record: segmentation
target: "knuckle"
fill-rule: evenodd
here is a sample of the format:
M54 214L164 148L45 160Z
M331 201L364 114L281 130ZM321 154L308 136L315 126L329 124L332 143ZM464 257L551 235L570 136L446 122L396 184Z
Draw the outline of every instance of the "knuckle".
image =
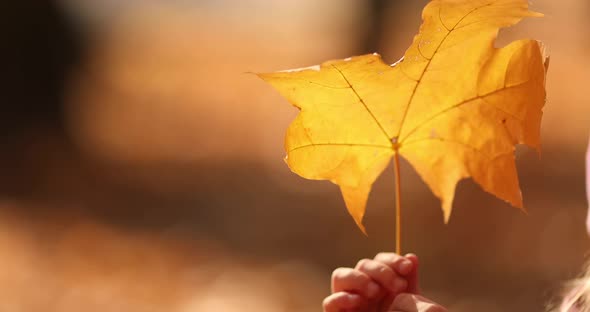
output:
M356 268L359 269L363 269L367 268L371 266L372 260L368 259L362 259L357 263Z
M382 262L388 263L392 263L396 261L396 260L400 258L400 256L394 253L380 253L376 255L375 260Z
M393 255L391 254L393 253L382 252L378 253L375 257L375 259L384 259L389 258Z
M381 276L385 276L393 278L394 276L395 278L395 273L390 269L388 269L388 267L383 265L379 265L378 267L377 265L377 271Z
M374 278L383 279L391 279L395 277L395 272L386 264L375 260L367 259L362 259L357 265L358 270L365 273Z
M334 270L332 274L332 280L334 281L341 280L345 279L351 275L351 273L352 269L343 267L342 267Z

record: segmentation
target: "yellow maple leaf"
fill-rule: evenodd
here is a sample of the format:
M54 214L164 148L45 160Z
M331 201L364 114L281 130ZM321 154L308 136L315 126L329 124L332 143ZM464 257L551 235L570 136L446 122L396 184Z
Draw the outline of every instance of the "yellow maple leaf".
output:
M460 179L470 177L486 191L522 209L523 205L515 164L514 150L517 143L540 149L540 124L546 95L545 84L547 62L542 45L535 40L519 40L499 49L494 47L499 29L516 24L524 17L543 16L528 10L527 0L433 0L423 10L423 23L418 34L402 59L394 65L387 65L378 54L325 62L321 66L259 75L302 111L287 130L285 146L287 153L286 160L292 171L308 179L329 180L340 186L348 210L360 228L365 232L362 222L371 186L394 157L396 165L399 154L412 165L442 203L445 223L450 216L456 185Z

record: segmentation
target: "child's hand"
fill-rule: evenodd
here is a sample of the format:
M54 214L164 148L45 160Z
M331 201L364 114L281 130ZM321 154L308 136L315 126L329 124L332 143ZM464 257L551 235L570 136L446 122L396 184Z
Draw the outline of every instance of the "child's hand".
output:
M324 312L356 311L361 312L386 312L395 307L399 312L433 312L442 310L407 310L408 299L402 299L413 294L418 295L418 260L415 255L409 254L403 257L393 253L380 253L373 260L365 259L359 261L355 268L339 268L334 271L332 277L332 294L323 301ZM408 295L401 296L399 308L391 305L400 293L404 293ZM415 297L407 297L413 300Z

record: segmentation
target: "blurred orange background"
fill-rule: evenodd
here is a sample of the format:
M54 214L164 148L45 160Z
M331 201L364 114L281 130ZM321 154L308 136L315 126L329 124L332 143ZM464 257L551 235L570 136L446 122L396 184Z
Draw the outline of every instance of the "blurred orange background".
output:
M3 99L8 111L2 116L0 165L0 311L321 311L321 301L329 292L330 271L339 266L353 266L357 260L394 249L394 180L391 168L377 181L368 204L366 223L370 237L364 237L347 214L337 187L327 182L307 181L291 173L283 161L283 134L298 111L252 73L310 66L328 60L377 51L391 64L400 58L420 25L420 11L427 1L282 0L234 0L114 1L64 0L30 7L8 4L1 12L9 18L0 27L13 35L1 45L44 42L65 56L67 47L44 36L46 29L32 22L53 14L80 40L83 53L68 66L58 101L37 97L20 106L21 93ZM540 157L532 150L518 148L518 166L527 215L479 189L470 179L459 184L450 224L444 225L438 201L407 163L402 163L403 246L421 258L423 293L457 311L539 311L559 293L560 286L579 272L590 246L585 229L584 157L590 122L590 94L585 89L590 79L590 2L583 0L534 0L531 9L547 14L543 19L529 19L501 33L498 46L519 38L536 38L545 43L552 58L548 78L548 98L542 127L543 149ZM31 47L20 59L41 64L50 52ZM2 55L7 65L16 62Z

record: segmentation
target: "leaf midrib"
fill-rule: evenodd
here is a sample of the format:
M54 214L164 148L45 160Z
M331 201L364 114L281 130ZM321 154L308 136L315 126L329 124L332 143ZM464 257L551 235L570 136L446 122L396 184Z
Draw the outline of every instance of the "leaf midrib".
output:
M497 1L494 1L484 6L478 7L472 10L465 15L450 29L448 29L440 17L441 6L439 9L439 18L444 28L449 31L441 41L433 53L430 59L425 58L428 60L427 64L419 77L413 90L401 120L398 132L393 138L399 138L402 132L409 109L413 102L419 86L422 85L421 83L429 68L432 63L432 60L439 54L437 54L444 43L462 21L467 17L478 10L492 5Z

